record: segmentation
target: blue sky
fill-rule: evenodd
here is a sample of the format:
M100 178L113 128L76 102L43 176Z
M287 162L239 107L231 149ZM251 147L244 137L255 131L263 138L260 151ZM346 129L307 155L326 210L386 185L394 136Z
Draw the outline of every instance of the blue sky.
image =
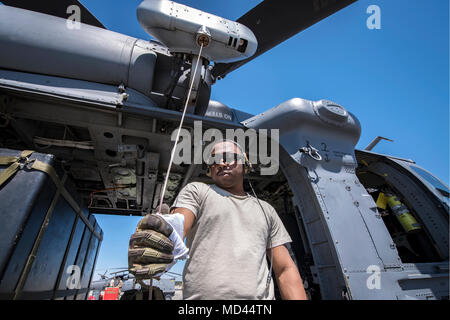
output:
M311 100L329 99L342 105L359 119L363 129L357 148L364 149L378 134L391 139L395 142L380 142L373 151L415 160L421 166L435 174L448 185L449 179L449 2L445 0L422 1L392 0L360 0L281 44L275 48L230 74L212 87L212 99L220 101L232 107L254 114L260 113L294 97L299 97ZM129 235L133 232L139 217L96 216L105 233L96 269L127 266L127 247ZM81 0L85 5L108 29L143 39L151 38L140 28L136 18L136 9L141 0ZM179 0L181 3L234 20L261 1L230 0L226 1L212 0L186 1ZM381 8L381 30L369 30L365 24L369 16L366 12L367 7L374 4ZM171 270L181 273L183 264L178 264Z

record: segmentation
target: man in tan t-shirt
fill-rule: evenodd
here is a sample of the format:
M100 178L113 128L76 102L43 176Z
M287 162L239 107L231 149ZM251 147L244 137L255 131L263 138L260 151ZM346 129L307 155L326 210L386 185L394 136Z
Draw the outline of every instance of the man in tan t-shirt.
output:
M290 237L274 209L271 205L244 192L243 181L245 170L243 152L235 142L224 141L216 144L212 150L212 157L220 160L209 166L209 173L214 183L212 185L196 182L186 185L181 191L171 208L171 212L184 215L183 239L186 236L186 244L190 251L183 274L183 299L274 299L273 281L268 282L270 272L265 255L272 259L273 270L283 299L307 299L302 282L297 268L284 244L291 242ZM230 161L230 155L235 157Z

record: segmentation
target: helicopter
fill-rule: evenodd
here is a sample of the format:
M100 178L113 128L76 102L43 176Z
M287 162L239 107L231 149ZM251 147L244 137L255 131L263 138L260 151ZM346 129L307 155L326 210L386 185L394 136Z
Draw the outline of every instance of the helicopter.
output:
M110 273L106 277L107 269L103 274L99 273L100 279L91 282L89 289L93 296L97 296L96 299L99 300L99 293L103 291L108 287L119 287L119 292L120 300L134 300L138 299L143 300L148 300L149 280L136 281L135 277L129 273L128 267L123 267L121 268L111 268L108 270L118 270ZM153 280L152 289L153 293L152 294L155 300L171 300L175 294L175 276L181 277L183 275L176 273L168 271L170 272L165 273L163 277Z
M73 184L72 191L87 210L83 219L96 227L91 214L143 215L156 209L159 202L171 203L186 184L193 181L209 182L204 165L183 163L174 164L168 177L167 172L173 143L172 134L179 124L184 104L187 110L183 128L194 132L196 121L201 121L204 130L216 129L222 132L229 129L279 130L279 171L272 175L259 175L265 166L256 163L249 177L259 197L274 206L293 240L288 248L302 276L309 299L448 299L449 258L448 253L448 186L411 160L371 152L376 140L364 150L354 150L361 134L361 125L356 116L337 103L327 100L312 101L299 98L290 99L260 114L252 115L210 99L213 86L218 80L225 81L228 74L294 35L355 2L351 0L289 2L280 7L274 0L264 0L235 22L167 0L144 0L137 9L138 23L155 39L146 41L107 30L79 1L3 1L0 11L0 93L1 147L11 150L33 150L37 153L53 155ZM83 288L89 287L101 237L98 237L90 262ZM68 20L68 8L74 4L79 12L80 21ZM73 297L73 291L63 292L49 297ZM10 274L6 261L0 271L1 277ZM168 181L164 199L160 198L166 176ZM86 290L75 293L77 299L86 298ZM21 286L17 285L15 297L21 297ZM272 14L274 8L278 9L278 17ZM193 146L203 141L190 141ZM66 280L58 275L57 282Z

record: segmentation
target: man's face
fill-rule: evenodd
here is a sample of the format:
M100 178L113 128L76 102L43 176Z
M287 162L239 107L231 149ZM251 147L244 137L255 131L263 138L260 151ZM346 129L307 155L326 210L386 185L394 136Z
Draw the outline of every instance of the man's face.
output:
M213 179L214 183L223 188L229 188L238 184L243 184L243 164L242 155L238 147L234 144L230 142L220 142L213 147L211 154L213 159L219 159L218 162L211 165L211 178Z

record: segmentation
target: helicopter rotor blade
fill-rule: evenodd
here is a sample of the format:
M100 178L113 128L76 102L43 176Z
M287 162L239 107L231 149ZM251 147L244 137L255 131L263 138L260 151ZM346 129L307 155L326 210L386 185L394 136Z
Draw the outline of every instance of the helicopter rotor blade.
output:
M10 6L33 11L67 19L73 14L72 11L68 11L71 13L67 13L69 6L74 5L78 6L80 9L80 22L94 26L106 29L104 25L78 0L38 0L40 1L32 0L1 0L2 4Z
M280 43L349 5L357 0L300 0L295 1L265 0L256 6L236 21L243 24L252 30L256 37L258 42L258 47L256 53L250 58L240 61L229 63L219 63L215 65L212 71L215 77L222 77L274 47Z

